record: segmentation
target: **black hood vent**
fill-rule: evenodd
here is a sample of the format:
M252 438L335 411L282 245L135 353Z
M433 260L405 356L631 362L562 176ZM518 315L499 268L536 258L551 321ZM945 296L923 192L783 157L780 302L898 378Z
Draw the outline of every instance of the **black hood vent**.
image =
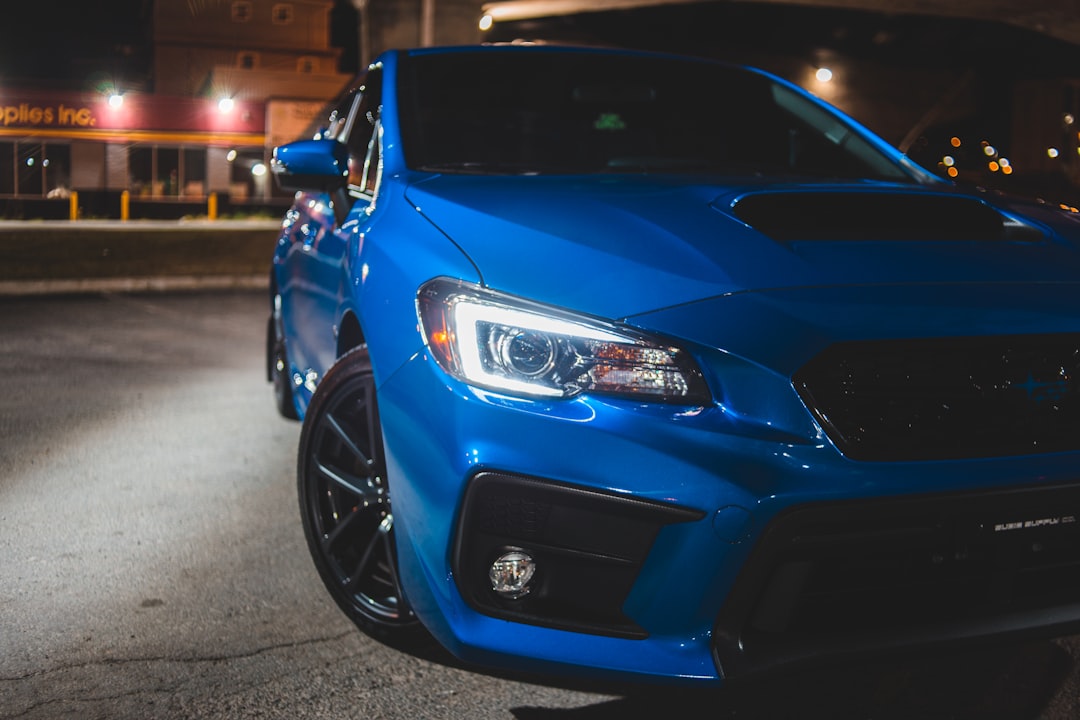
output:
M731 213L744 223L771 238L780 241L967 241L1038 240L1044 236L1039 230L1006 217L994 208L973 197L921 193L841 192L800 192L754 193L740 198L731 206Z

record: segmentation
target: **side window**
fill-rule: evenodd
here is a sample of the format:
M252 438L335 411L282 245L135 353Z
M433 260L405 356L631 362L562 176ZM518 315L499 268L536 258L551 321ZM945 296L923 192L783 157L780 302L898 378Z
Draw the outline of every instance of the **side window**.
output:
M381 104L381 73L377 70L371 70L359 91L360 99L355 109L354 120L349 130L346 142L350 150L350 171L349 188L353 193L373 195L376 191L380 175L381 164L380 145L378 133Z
M356 93L350 93L331 113L328 119L326 130L322 132L322 137L328 139L339 139L343 140L346 136L347 130L351 120L354 114L357 97Z
M294 11L292 3L278 3L273 6L272 11L272 19L274 24L279 25L283 25L292 23L294 18Z
M249 0L235 0L231 6L231 17L234 22L246 23L251 20L253 12L252 2Z

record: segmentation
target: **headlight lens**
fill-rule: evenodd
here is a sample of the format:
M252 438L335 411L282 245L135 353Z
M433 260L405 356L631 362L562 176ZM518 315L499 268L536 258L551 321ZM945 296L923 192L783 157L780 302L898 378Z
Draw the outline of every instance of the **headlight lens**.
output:
M416 303L426 344L441 367L450 374L470 384L522 395L564 398L587 392L639 397L650 401L701 405L711 399L699 368L686 352L633 329L580 316L448 279L436 279L421 287Z

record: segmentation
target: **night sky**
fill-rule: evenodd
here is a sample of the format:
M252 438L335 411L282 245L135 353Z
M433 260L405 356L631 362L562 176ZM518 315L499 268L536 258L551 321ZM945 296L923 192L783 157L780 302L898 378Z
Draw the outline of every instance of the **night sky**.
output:
M149 80L151 64L149 19L151 10L150 0L107 0L97 3L86 0L36 0L32 2L5 3L0 32L0 86L35 86L52 89L89 89L109 79L122 79L133 85L142 85Z
M152 89L152 0L36 0L29 2L5 1L0 23L0 86L65 90L96 90L110 83L129 88ZM337 0L338 7L334 10L331 43L343 48L343 72L355 72L355 11L348 0ZM186 0L196 5L220 0Z
M907 65L925 63L1007 63L1006 68L1058 68L1076 63L1077 50L1043 36L1032 43L1017 42L1015 29L970 21L893 16L880 13L720 2L698 5L645 8L617 13L595 13L501 25L488 39L550 36L565 40L644 47L708 55L722 50L738 61L774 49L789 53L802 46L806 53L825 44L850 56L872 58ZM33 0L5 2L0 22L0 85L89 91L110 80L129 88L152 89L152 0ZM342 49L342 72L356 72L356 13L350 0L336 0L331 23L331 44ZM224 0L157 0L169 2L186 2L194 7Z

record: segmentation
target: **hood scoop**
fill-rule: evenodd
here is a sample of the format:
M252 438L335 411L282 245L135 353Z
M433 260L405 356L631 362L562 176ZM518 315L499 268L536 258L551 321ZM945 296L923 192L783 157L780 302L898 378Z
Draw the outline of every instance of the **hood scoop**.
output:
M748 194L736 200L728 212L750 227L777 241L995 241L1010 240L1037 241L1044 237L1042 231L1008 217L975 197L924 193L840 192L793 191Z

